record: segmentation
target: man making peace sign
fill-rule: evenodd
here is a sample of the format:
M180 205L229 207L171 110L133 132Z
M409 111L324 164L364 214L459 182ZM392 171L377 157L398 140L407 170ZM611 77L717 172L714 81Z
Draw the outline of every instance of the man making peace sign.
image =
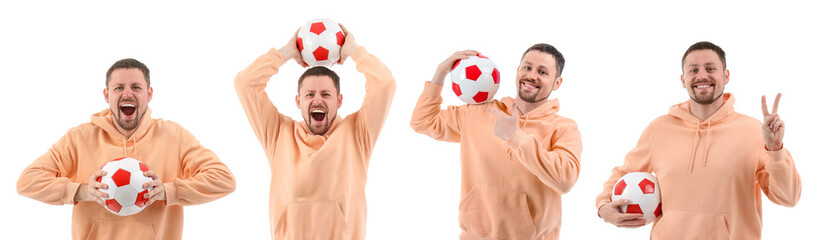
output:
M784 124L777 113L780 94L776 97L772 113L768 111L765 97L762 97L763 124L754 118L734 112L735 95L723 93L724 87L729 81L729 72L726 68L725 53L721 48L711 42L698 42L691 46L683 56L681 81L690 96L689 100L671 107L668 114L655 119L644 131L635 148L626 155L624 165L614 168L612 175L604 185L604 191L595 199L599 216L606 221L619 227L639 227L647 224L640 214L621 214L617 207L628 203L625 199L611 202L610 194L615 182L627 172L654 172L662 189L662 216L656 220L651 233L651 239L761 239L761 191L774 203L786 206L793 206L800 200L801 182L790 153L783 148Z

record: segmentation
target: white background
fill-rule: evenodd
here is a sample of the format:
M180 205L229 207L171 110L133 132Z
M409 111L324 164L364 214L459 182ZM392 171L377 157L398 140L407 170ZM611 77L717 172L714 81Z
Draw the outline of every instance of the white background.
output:
M269 239L267 160L249 125L232 85L235 75L271 47L281 47L305 21L323 16L343 23L359 43L391 68L398 85L392 108L371 159L367 188L368 210L367 239L457 239L457 211L460 195L459 144L440 142L414 132L409 125L411 113L425 81L430 80L438 64L456 50L477 49L495 61L505 78L497 96L515 96L515 71L524 49L541 41L555 45L566 57L563 86L551 96L561 99L561 114L578 121L584 145L581 174L574 188L564 196L561 239L648 239L650 227L621 230L597 218L594 200L614 166L622 164L624 155L635 145L640 133L652 119L666 113L669 106L689 99L679 81L681 56L690 44L706 39L725 48L731 77L726 91L737 95L736 111L761 119L760 96L783 92L779 113L786 123L785 146L792 152L803 182L802 199L795 208L780 207L764 199L764 239L809 239L829 235L829 179L823 175L830 171L830 121L831 53L831 7L813 3L756 2L744 4L696 1L679 2L583 1L579 3L511 1L492 2L422 1L338 2L330 3L225 1L221 4L204 2L158 1L115 3L109 1L3 2L0 6L0 158L5 164L0 170L0 233L4 239L69 239L72 206L52 206L16 194L15 184L22 170L43 153L70 128L89 121L90 115L107 107L102 95L106 70L114 61L131 56L149 65L154 96L150 104L154 117L175 121L191 131L206 146L216 152L237 177L237 190L225 198L185 209L184 239ZM300 120L294 101L297 78L304 69L288 62L266 89L280 111ZM358 110L364 95L364 79L350 59L345 65L333 67L342 76L343 116ZM445 86L445 104L462 105Z

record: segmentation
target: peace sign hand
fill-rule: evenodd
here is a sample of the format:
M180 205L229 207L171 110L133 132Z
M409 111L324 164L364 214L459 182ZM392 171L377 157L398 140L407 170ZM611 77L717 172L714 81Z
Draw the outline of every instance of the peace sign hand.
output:
M766 101L766 97L762 96L761 100L764 119L762 126L762 131L764 139L766 143L766 149L772 151L776 151L782 148L785 124L780 118L777 113L781 96L781 93L778 93L773 104L772 114L769 112Z

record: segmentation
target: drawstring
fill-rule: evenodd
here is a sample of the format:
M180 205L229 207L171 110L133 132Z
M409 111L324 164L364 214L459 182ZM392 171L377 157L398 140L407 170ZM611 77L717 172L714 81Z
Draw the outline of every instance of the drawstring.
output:
M699 140L699 136L700 126L699 121L697 124L697 128L695 132L695 135L692 149L690 162L690 166L689 173L693 173L693 168L695 159L695 155L697 148Z
M711 120L706 120L708 121L702 122L698 121L691 153L689 173L693 173L693 168L695 160L695 156L698 145L700 138L700 125L704 123L707 125L705 129L706 131L706 143L704 152L703 157L703 165L704 169L706 167L708 152L709 154L710 140L710 136Z
M131 157L137 159L138 159L138 156L136 156L136 145L137 143L135 138L129 138L133 141L132 152L134 156ZM129 157L127 154L127 145L126 147L127 142L127 138L123 138L123 157Z
M706 165L707 157L709 152L710 142L710 135L711 129L710 131L711 125L711 120L708 120L707 122L706 135L706 141L705 150L703 156L703 166L705 169Z

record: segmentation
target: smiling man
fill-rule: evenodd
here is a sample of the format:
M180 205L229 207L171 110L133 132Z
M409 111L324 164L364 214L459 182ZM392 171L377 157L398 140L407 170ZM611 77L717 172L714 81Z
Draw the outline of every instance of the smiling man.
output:
M372 151L388 112L395 90L395 81L391 73L381 61L356 44L353 35L345 30L346 39L341 49L341 64L350 56L354 59L358 71L364 73L366 94L360 109L342 119L337 112L342 103L340 91L340 80L336 73L325 67L314 67L305 71L298 80L298 94L295 98L296 105L301 111L304 121L300 122L280 113L265 92L266 84L284 63L293 59L305 67L295 43L298 34L279 50L272 48L236 76L235 88L255 134L265 151L272 171L270 197L270 222L273 239L365 239L366 208L365 191L367 169Z
M43 155L23 171L17 183L17 189L20 194L53 205L74 204L72 219L72 239L181 239L183 228L183 206L203 203L223 197L235 189L235 180L228 168L221 162L213 152L201 145L192 134L174 122L150 118L149 103L153 95L153 90L150 86L149 69L141 62L129 58L115 62L106 73L106 87L102 93L110 108L92 115L91 121L71 129ZM143 185L149 192L141 197L148 198L147 206L143 211L131 216L119 216L107 211L101 198L108 195L98 189L107 189L107 185L97 182L97 178L106 174L101 168L106 162L123 157L131 157L146 163L151 170L144 174L154 180Z
M762 226L761 191L774 203L786 206L794 206L800 198L801 182L792 157L783 145L784 125L777 112L781 94L777 94L771 114L767 106L765 97L761 97L763 123L751 117L734 111L735 95L724 92L725 85L729 83L729 72L726 68L725 52L718 46L709 42L699 42L690 46L683 56L681 82L689 95L689 100L671 107L668 114L655 119L644 131L635 148L626 155L624 165L616 167L596 200L598 215L606 221L619 227L639 227L647 224L640 214L623 214L618 211L618 207L627 204L626 198L611 203L610 194L614 184L620 177L630 172L654 172L662 189L662 216L655 221L651 234L651 239L760 239Z
M442 97L440 93L445 79L455 61L480 54L472 50L456 52L439 65L432 81L426 83L412 116L411 125L415 131L441 141L460 142L461 148L462 185L459 221L462 231L460 239L557 239L560 231L561 215L561 195L569 191L577 180L580 165L581 139L576 123L572 120L558 115L559 103L557 99L548 100L551 93L560 87L562 80L561 74L565 63L563 55L550 44L536 44L526 50L517 69L516 82L517 93L516 98L507 97L477 105L450 106L445 110L441 110Z

